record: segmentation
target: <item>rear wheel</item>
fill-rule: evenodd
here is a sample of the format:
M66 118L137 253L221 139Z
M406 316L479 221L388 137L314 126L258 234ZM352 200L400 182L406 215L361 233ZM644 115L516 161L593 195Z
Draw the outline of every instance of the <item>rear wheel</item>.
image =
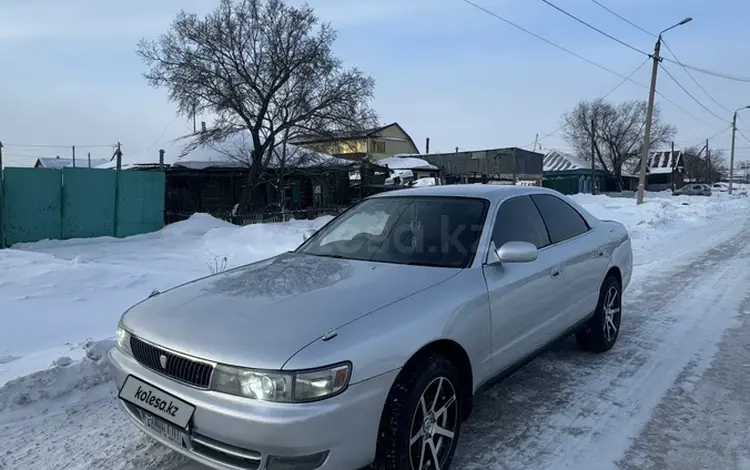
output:
M603 283L600 290L599 300L594 315L576 335L576 340L582 349L594 352L605 352L611 349L615 344L619 334L621 319L622 307L621 284L615 276L608 276Z
M410 365L400 373L390 392L381 418L376 459L371 468L378 470L449 470L459 436L463 402L462 404L459 376L455 367L446 356L438 354L429 354L416 363Z

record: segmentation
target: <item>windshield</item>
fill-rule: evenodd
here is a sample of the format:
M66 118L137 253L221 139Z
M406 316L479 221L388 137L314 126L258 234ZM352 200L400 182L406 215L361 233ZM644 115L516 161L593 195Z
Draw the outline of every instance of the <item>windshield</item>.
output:
M465 268L472 262L482 230L489 202L483 199L450 197L379 197L363 201L322 229L300 247L299 252L313 255L391 263L446 267Z

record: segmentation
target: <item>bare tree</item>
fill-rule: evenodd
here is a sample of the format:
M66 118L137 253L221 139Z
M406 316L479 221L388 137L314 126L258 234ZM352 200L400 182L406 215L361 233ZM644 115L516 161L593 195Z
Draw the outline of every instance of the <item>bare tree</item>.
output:
M331 50L337 35L328 23L320 24L313 10L306 5L298 7L288 5L282 0L221 0L219 6L204 18L184 11L178 14L168 32L155 40L141 40L137 52L148 67L145 77L152 86L168 88L170 100L177 104L179 112L186 115L203 112L213 113L217 117L210 131L196 135L191 144L195 146L223 140L239 131L247 131L252 145L247 161L250 169L241 204L246 204L254 187L260 182L265 162L275 156L274 148L281 139L286 141L304 135L333 137L359 131L375 125L377 117L369 105L374 91L374 80L355 68L347 69Z
M563 130L567 141L576 151L578 155L590 161L592 137L594 135L594 157L602 168L614 176L619 182L624 168L638 160L643 147L644 129L646 119L647 103L640 101L627 101L614 105L599 98L590 102L582 101L571 111L563 114ZM652 148L668 143L676 133L676 128L662 121L659 107L655 105L650 136Z
M281 141L268 148L261 162L261 172L258 176L257 183L268 183L275 189L277 204L282 213L288 208L285 202L285 183L288 177L294 173L304 175L314 180L311 170L320 170L326 168L345 168L352 167L356 164L289 143L288 131L281 136ZM242 131L225 137L220 140L211 140L201 144L201 148L208 149L221 158L243 167L251 167L253 163L253 140L248 132ZM235 207L233 211L235 216L239 207Z
M692 146L684 149L682 157L684 169L685 178L694 181L711 183L715 181L720 181L723 173L728 169L726 159L722 150L712 150L706 155L705 147Z

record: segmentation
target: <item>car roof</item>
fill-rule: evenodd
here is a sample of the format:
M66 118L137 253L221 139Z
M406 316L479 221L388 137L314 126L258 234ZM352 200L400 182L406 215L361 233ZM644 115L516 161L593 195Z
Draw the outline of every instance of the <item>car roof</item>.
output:
M474 197L487 199L491 201L503 200L515 196L527 194L537 194L541 193L554 194L560 194L556 192L542 187L533 186L505 185L485 184L479 183L474 184L440 185L408 188L388 191L371 196L373 198L415 196L467 197Z

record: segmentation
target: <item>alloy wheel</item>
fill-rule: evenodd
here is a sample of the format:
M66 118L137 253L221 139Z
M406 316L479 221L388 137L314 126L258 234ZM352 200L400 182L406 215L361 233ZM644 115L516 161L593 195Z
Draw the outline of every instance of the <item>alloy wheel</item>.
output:
M603 326L604 339L609 343L612 343L615 339L619 330L621 314L621 305L620 301L619 290L617 286L613 285L608 289L604 299L603 308L604 319Z
M455 387L450 380L444 377L438 377L429 383L420 398L412 419L409 436L409 457L412 470L439 470L443 469L451 453L458 423L458 398Z

